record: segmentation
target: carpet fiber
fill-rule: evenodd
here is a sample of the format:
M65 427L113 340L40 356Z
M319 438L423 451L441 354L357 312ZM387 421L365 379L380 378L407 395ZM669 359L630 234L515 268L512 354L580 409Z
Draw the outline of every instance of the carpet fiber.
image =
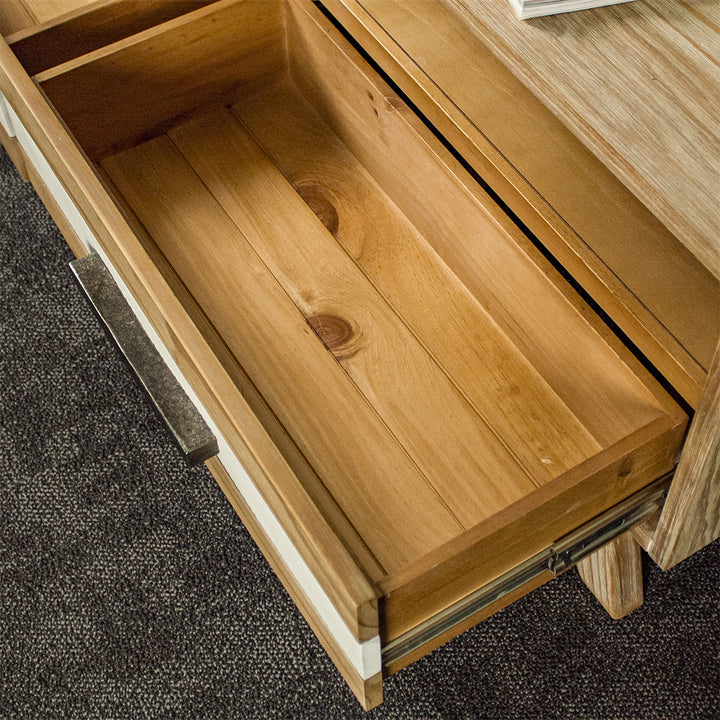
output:
M4 152L0 152L0 650L0 718L363 718L364 714L205 468L188 469L151 405L98 324L66 267L72 256L29 184L22 183ZM717 542L667 574L645 559L646 605L621 622L609 619L572 570L386 681L385 702L367 718L720 718L720 547Z

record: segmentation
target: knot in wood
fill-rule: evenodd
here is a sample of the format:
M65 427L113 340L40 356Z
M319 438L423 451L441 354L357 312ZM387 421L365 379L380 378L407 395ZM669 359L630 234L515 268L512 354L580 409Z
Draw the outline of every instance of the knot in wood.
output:
M309 323L316 334L329 350L339 359L350 357L358 350L351 347L355 334L352 325L345 319L334 315L326 314L318 314L308 318Z
M339 227L339 218L337 210L325 188L313 182L303 181L299 181L295 183L295 189L305 202L316 215L331 234L336 235Z

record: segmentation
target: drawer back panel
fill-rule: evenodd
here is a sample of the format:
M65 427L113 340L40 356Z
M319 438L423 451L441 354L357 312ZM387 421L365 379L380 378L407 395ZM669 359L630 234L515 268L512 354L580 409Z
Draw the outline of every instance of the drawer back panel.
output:
M155 136L184 117L208 106L227 104L286 70L282 3L271 0L266 2L221 0L216 3L145 31L39 74L35 78L88 156L96 160Z
M8 44L27 72L31 76L140 32L208 4L213 0L105 0L86 3L73 12L65 13L39 24L28 21L29 26L6 37Z

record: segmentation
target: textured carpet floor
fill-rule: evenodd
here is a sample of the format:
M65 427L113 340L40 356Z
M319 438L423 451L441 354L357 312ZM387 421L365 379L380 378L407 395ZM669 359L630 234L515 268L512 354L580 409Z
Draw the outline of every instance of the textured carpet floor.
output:
M73 258L30 186L21 182L4 152L0 158L0 718L362 718L363 713L205 469L188 469L139 387L106 338L70 276L66 264ZM571 571L385 682L385 703L370 718L720 718L720 545L716 543L665 575L646 562L646 605L627 619L612 622Z

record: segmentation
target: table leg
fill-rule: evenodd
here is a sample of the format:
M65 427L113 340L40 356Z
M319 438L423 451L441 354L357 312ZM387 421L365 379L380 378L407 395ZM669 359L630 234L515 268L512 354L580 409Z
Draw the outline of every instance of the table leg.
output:
M583 560L578 563L577 567L581 578L610 615L616 619L622 618L643 604L643 584L641 562L641 548L635 541L630 532L626 532L608 543Z

